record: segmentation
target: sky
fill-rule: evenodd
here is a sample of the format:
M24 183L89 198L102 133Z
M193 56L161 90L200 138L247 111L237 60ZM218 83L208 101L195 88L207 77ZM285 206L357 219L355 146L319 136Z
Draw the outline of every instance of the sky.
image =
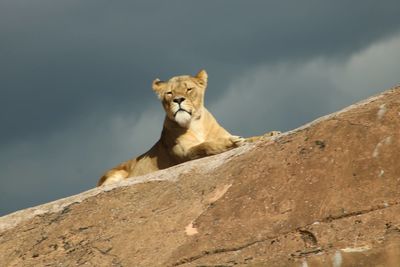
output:
M224 127L234 135L249 136L258 135L271 130L287 131L390 88L400 82L400 21L398 17L400 0L374 0L334 1L316 0L244 1L234 0L204 1L179 0L114 1L96 0L0 0L0 216L8 213L79 193L92 188L104 171L125 160L143 153L157 141L160 135L164 114L161 105L151 89L151 83L156 78L166 80L173 76L185 74L194 75L201 69L207 69L209 79L205 105Z

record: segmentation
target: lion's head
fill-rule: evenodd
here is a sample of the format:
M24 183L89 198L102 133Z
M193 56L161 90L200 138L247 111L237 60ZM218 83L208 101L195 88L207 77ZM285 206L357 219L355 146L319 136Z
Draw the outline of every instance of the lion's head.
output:
M178 123L181 127L188 128L192 119L200 117L204 102L204 95L207 84L208 75L205 70L201 70L196 76L176 76L167 81L161 81L157 79L153 81L153 89L157 94L161 100L164 108L169 119Z

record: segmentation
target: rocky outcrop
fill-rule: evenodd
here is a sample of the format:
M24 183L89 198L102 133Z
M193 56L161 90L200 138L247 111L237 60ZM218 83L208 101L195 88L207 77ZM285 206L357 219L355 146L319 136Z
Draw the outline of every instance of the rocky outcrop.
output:
M0 262L5 266L259 266L400 266L400 88L397 87L331 115L324 117L293 131L286 133L271 141L261 141L215 156L193 161L168 169L103 188L97 188L76 196L22 211L0 218Z

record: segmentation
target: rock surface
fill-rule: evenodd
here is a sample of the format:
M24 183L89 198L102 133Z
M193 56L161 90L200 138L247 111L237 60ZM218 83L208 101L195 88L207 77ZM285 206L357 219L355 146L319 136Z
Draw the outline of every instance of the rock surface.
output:
M272 141L261 141L215 156L189 162L172 168L103 188L97 188L75 196L11 214L0 218L0 266L255 266L400 266L400 87L396 87L377 96L282 135Z

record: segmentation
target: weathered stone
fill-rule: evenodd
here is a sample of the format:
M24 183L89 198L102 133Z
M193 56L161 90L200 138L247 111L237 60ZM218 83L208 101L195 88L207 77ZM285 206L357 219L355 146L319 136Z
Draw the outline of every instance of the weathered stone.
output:
M400 266L400 87L396 87L377 96L282 135L270 142L261 141L218 155L186 163L172 168L103 188L97 188L75 196L5 216L0 219L0 266L241 266Z

